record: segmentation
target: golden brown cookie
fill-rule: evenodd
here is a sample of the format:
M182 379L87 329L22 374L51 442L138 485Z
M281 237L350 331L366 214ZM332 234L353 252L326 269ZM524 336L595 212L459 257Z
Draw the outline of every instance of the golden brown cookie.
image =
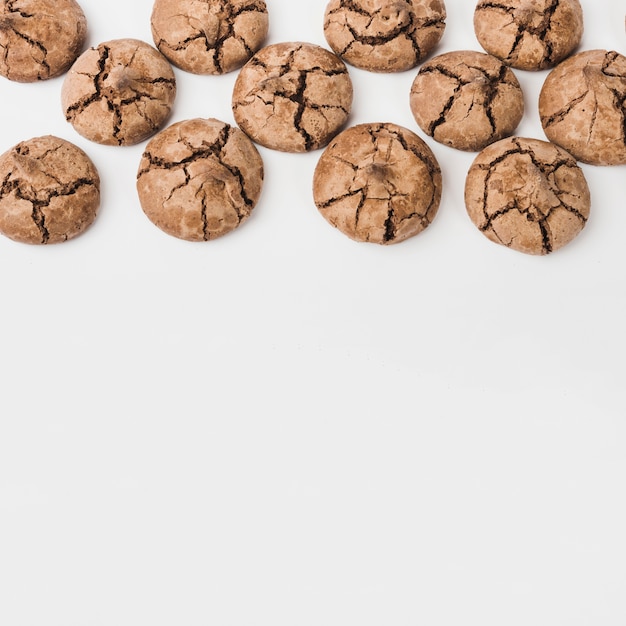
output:
M198 74L223 74L241 67L261 46L267 35L269 23L266 3L262 0L155 0L151 20L152 33L156 47L175 65L186 71Z
M415 120L424 132L443 144L462 150L479 151L487 145L512 134L522 119L524 108L524 100L520 85L512 70L493 56L473 51L457 51L443 54L433 58L422 66L412 85L410 96L410 105Z
M574 158L564 150L553 144L535 139L513 137L504 139L485 148L475 159L468 173L465 188L465 203L470 218L484 235L494 242L527 254L544 255L563 247L577 236L586 224L590 211L590 193L583 173Z
M0 75L18 82L31 82L52 78L64 73L79 55L85 42L87 27L85 16L79 4L74 0L2 0L0 4Z
M131 145L141 142L159 130L167 120L175 98L176 86L174 73L169 63L159 51L145 42L134 39L119 39L103 43L84 52L76 61L65 78L62 88L62 104L66 119L72 124L76 131L91 141L108 145Z
M548 138L568 151L580 161L596 165L613 165L626 164L626 57L614 51L592 50L579 53L563 62L549 74L541 90L539 101L539 111L542 125Z
M234 86L233 99L233 111L236 122L254 141L266 147L282 151L298 153L315 150L324 146L337 134L347 119L351 108L353 92L352 85L346 66L336 55L322 47L310 43L288 42L267 46L255 54L241 70Z
M324 34L329 45L344 61L362 69L378 72L396 72L411 69L428 56L441 39L445 26L446 11L443 0L331 0L327 5L324 22Z
M317 208L328 222L355 241L383 244L398 243L420 233L432 222L438 210L442 191L441 171L433 153L423 140L406 128L390 123L356 125L340 133L323 152L314 173L313 194Z
M499 58L512 67L524 70L540 70L552 67L571 54L580 43L583 32L583 13L579 0L478 0L474 15L474 29L480 45L489 53Z
M235 229L248 218L260 196L263 180L263 163L256 147L242 131L235 127L214 119L193 119L174 124L159 133L149 141L140 163L137 179L137 189L142 208L149 219L167 234L190 241L205 241L217 238Z
M31 244L49 244L63 242L83 232L95 220L100 200L100 182L97 170L89 158L81 149L69 142L53 136L43 136L21 142L0 156L0 233L16 241Z

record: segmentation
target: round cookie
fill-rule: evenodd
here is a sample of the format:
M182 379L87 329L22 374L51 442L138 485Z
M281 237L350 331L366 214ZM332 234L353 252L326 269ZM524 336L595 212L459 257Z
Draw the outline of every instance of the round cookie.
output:
M62 104L65 116L79 134L94 142L109 145L132 145L140 142L152 135L162 127L169 115L174 101L176 90L175 75L169 63L159 51L145 42L134 39L119 39L102 43L85 51L76 61L65 78L62 88Z
M238 125L256 142L268 148L287 152L300 153L315 150L324 146L337 134L348 118L352 103L353 92L352 83L345 65L336 55L322 47L309 43L287 42L267 46L255 54L242 68L235 83L233 94L233 114Z
M175 65L186 71L198 74L223 74L241 67L261 46L267 35L269 24L266 3L262 0L155 0L151 20L152 33L156 47Z
M553 142L563 147L579 160L593 165L613 165L626 164L626 57L614 51L590 50L570 57L550 72L542 88L539 99L539 110L541 122L547 137Z
M140 163L137 178L137 189L143 211L154 224L169 235L190 241L205 241L217 238L235 229L248 218L260 196L263 180L263 163L256 147L242 131L235 127L215 119L192 119L174 124L159 133L148 142Z
M16 241L31 244L51 244L66 241L83 232L95 219L100 203L100 182L98 172L89 157L74 144L53 136L43 136L21 142L0 156L0 233Z
M329 45L343 60L359 68L376 72L398 72L413 68L428 56L441 39L445 28L446 9L443 0L331 0L326 7L324 22L324 34Z
M522 119L524 108L523 94L519 83L512 70L493 56L473 51L457 51L443 54L433 58L422 66L412 85L410 96L410 105L414 118L422 130L439 142L460 150L479 151L489 144L512 134Z
M31 82L53 78L65 72L79 55L85 42L87 29L86 18L79 4L74 0L6 0L0 3L0 75L17 82Z
M426 143L410 130L391 123L358 124L340 133L323 152L315 170L313 184L314 203L327 221L353 240L382 244L398 243L420 233L432 222L438 210L442 191L442 178L440 168L434 155Z
M489 53L499 58L516 69L535 71L553 67L572 53L579 44L583 33L583 13L579 0L487 0L479 0L474 13L474 30L480 45Z
M578 235L588 220L590 209L590 193L583 173L574 158L564 150L553 144L535 139L513 137L504 139L487 147L477 156L468 172L465 188L465 203L469 217L484 235L494 242L527 254L544 255L563 247Z

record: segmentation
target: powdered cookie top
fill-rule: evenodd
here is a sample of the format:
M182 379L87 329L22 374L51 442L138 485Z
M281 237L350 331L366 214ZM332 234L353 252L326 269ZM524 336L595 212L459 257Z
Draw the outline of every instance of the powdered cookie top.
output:
M465 199L467 211L472 221L491 241L528 254L544 255L563 247L577 236L586 224L590 210L590 193L583 173L572 156L558 146L544 141L515 137L501 140L485 148L476 158L466 176Z
M84 13L78 3L73 0L5 0L0 3L0 75L19 82L32 82L58 76L67 70L80 53L85 41L87 24Z
M397 72L413 68L427 56L441 39L445 26L446 11L443 0L331 0L325 9L324 34L331 48L348 63L365 70L381 72Z
M440 142L461 150L479 151L489 144L513 133L522 119L524 108L523 94L519 83L512 70L492 55L472 51L458 51L443 54L433 58L423 65L413 83L410 98L410 106L415 119L422 130Z
M95 220L100 200L98 172L88 156L76 146L62 139L52 136L44 136L21 142L0 156L0 232L15 241L33 244L49 244L63 242L83 232Z
M190 241L205 241L219 237L236 228L248 218L260 195L263 179L263 163L255 146L240 129L214 119L193 119L174 124L158 134L148 142L139 167L137 187L142 208L149 219L166 233Z
M184 70L198 74L223 74L239 68L260 48L268 32L268 13L264 0L155 0L151 20L152 32L156 46L172 63Z
M480 45L487 51L515 68L526 70L539 70L552 67L571 54L579 44L583 33L583 15L579 0L480 0L475 8L474 21L475 32Z
M175 77L171 66L160 52L145 42L133 39L120 39L103 43L86 51L78 58L65 79L62 89L62 105L66 118L81 135L95 142L110 145L132 145L140 142L156 132L165 122L170 113L176 93Z
M268 46L259 51L241 70L235 84L233 95L233 113L238 125L256 142L269 148L289 152L305 152L325 146L346 121L351 108L353 92L352 84L345 65L336 55L321 47L310 43L289 42Z
M543 86L539 100L539 112L544 130L548 138L567 150L580 161L596 165L611 165L626 164L626 57L614 51L593 50L580 53L563 62L549 74Z
M438 210L442 191L442 181L440 168L431 150L419 137L409 130L391 123L357 125L346 130L336 137L323 153L315 170L313 188L315 204L327 221L355 241L385 244L399 243L423 231L433 220Z

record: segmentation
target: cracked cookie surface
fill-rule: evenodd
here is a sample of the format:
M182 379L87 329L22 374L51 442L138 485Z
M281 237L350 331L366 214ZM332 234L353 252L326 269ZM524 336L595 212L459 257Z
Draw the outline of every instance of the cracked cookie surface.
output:
M337 136L323 152L314 172L313 193L316 206L327 221L353 240L381 244L398 243L418 234L430 225L438 210L442 191L442 178L440 168L433 153L423 140L406 128L390 123L356 125L347 129Z
M266 3L262 0L156 0L153 7L151 26L155 45L172 63L184 70L197 74L223 74L241 67L261 46L267 35L269 23Z
M474 25L475 33L480 44L487 52L499 58L509 65L518 69L535 71L553 67L572 53L579 44L583 33L583 13L579 0L479 0L474 15Z
M362 69L378 72L396 72L411 69L428 56L441 39L445 28L446 9L443 0L331 0L326 7L324 22L324 34L331 48L345 61Z
M79 55L85 42L87 27L85 16L79 4L73 0L3 0L0 4L0 75L18 82L31 82L53 78L65 72Z
M564 61L549 74L542 88L539 99L539 110L541 122L547 137L567 150L580 161L595 165L615 165L626 164L626 57L614 51L592 50L579 53Z
M504 139L485 148L475 159L468 173L465 188L465 202L469 217L484 235L494 242L527 254L544 255L559 249L574 239L586 225L590 211L590 193L583 173L574 158L563 149L551 143L535 139L513 137Z
M21 142L0 156L0 232L15 241L32 244L50 244L63 242L80 234L95 220L100 200L100 182L98 172L89 157L74 144L53 136L43 136Z
M524 100L520 85L512 70L492 55L471 51L457 51L443 54L433 58L422 66L411 87L410 104L414 118L422 130L439 142L461 150L479 151L489 144L512 134L522 119L524 108Z
M175 76L170 64L156 48L142 41L134 39L119 39L102 43L85 51L76 61L65 78L61 94L63 110L67 119L78 133L92 141L108 145L131 145L141 142L158 131L168 118L175 98L176 90Z
M317 45L299 42L286 42L267 46L256 53L242 68L234 86L232 107L235 120L248 136L263 146L280 151L299 153L315 150L324 146L337 134L348 118L352 103L353 92L352 83L345 65L335 54Z
M235 127L215 119L192 119L174 124L159 133L148 142L140 163L137 178L137 189L143 211L154 224L169 235L190 241L208 241L221 236L235 229L249 217L260 196L263 180L263 163L256 147L242 131Z

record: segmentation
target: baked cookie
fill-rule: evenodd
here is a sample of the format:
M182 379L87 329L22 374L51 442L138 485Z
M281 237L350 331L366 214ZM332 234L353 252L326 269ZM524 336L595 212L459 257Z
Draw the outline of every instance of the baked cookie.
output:
M579 0L479 0L474 13L474 27L476 36L481 46L489 53L499 58L512 67L524 70L541 70L554 66L571 54L580 43L583 32L583 13Z
M16 241L31 244L49 244L63 242L83 232L95 219L100 203L100 182L98 173L93 163L83 151L72 143L53 136L43 136L21 142L0 156L0 233Z
M563 147L579 160L593 165L611 165L626 164L626 57L614 51L592 50L579 53L563 62L549 74L541 90L539 101L539 111L542 125L547 136L551 141Z
M345 65L334 53L314 44L297 42L287 42L267 46L255 54L242 68L235 82L232 107L235 120L248 136L261 145L276 150L299 153L315 150L324 146L337 134L347 119L351 108L353 93L352 83Z
M11 80L21 82L31 82L53 78L65 72L80 54L85 42L87 29L86 18L79 4L74 0L5 0L0 3L0 74Z
M513 137L504 139L487 147L477 156L468 172L465 188L465 201L468 214L473 222L491 241L528 254L544 255L563 247L577 236L586 224L590 211L590 193L583 173L574 158L564 150L553 144L535 139Z
M438 210L442 191L442 178L440 168L433 153L423 140L406 128L390 123L356 125L340 133L323 152L315 170L313 184L314 203L328 222L355 241L383 244L398 243L420 233L432 222Z
M269 23L266 3L262 0L155 0L151 20L152 33L156 47L175 65L183 70L197 74L223 74L241 67L261 46L267 35Z
M489 144L512 134L522 119L524 108L523 94L519 83L512 70L494 56L474 51L457 51L443 54L433 58L422 66L412 85L410 96L410 105L414 118L422 130L439 142L460 150L479 151Z
M169 115L175 98L176 86L174 73L169 63L159 51L145 42L134 39L119 39L102 43L85 51L76 61L65 78L62 88L62 104L65 116L79 134L94 142L109 145L130 145L138 143L152 135L162 127Z
M362 69L377 72L396 72L411 69L428 56L441 39L445 26L446 11L443 0L331 0L327 5L324 21L324 33L327 41L333 50L347 62Z
M137 178L137 189L143 211L152 222L169 235L190 241L205 241L217 238L235 229L248 218L260 196L263 180L263 162L255 146L243 132L237 128L214 119L192 119L174 124L159 133L148 142L140 163Z

